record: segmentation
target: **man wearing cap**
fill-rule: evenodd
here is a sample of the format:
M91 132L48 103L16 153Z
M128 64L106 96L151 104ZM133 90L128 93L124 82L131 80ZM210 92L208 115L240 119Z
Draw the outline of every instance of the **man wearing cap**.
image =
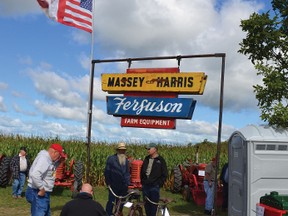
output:
M44 216L50 216L50 194L53 190L55 178L55 173L57 166L58 162L61 158L65 156L61 145L57 143L50 145L49 150L41 150L36 157L30 169L29 173L28 186L26 190L26 199L31 205L31 216L37 216L39 215Z
M27 150L24 146L20 148L19 154L18 154L11 159L10 165L10 169L12 173L12 177L13 181L12 186L12 194L13 198L22 198L22 193L25 182L29 171L30 165L29 158L28 160L27 154Z
M204 188L206 195L205 208L204 213L207 215L211 215L211 212L213 208L214 198L214 187L215 181L216 163L216 158L212 158L210 163L205 167Z
M120 196L123 196L127 194L129 183L130 185L130 176L128 160L125 153L126 153L126 148L125 143L121 142L122 143L119 143L116 149L116 154L109 156L106 162L105 170L104 173L106 185L109 185L116 194ZM108 215L113 215L112 210L113 212L113 203L115 200L115 198L111 192L109 191L108 197L108 201L106 205L106 211Z
M160 189L164 184L168 175L167 166L165 161L163 157L161 157L158 153L158 149L155 143L150 143L146 148L148 152L148 156L146 156L143 162L143 164L141 168L141 178L143 197L148 197L151 201L155 202L159 202L160 194ZM151 203L147 202L144 203L145 211L147 216L155 216L157 211L157 206Z

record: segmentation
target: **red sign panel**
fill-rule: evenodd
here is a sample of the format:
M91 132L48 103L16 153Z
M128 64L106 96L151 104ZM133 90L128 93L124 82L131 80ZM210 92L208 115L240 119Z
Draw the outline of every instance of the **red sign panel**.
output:
M148 128L169 129L175 129L176 127L176 119L172 118L168 118L148 117L132 117L127 116L129 117L121 117L121 126L124 127L135 127ZM133 68L131 69L127 69L126 73L179 73L179 68ZM178 97L178 93L168 93L164 92L159 93L147 92L128 92L123 95L126 96L136 96L157 97L161 97L174 98Z

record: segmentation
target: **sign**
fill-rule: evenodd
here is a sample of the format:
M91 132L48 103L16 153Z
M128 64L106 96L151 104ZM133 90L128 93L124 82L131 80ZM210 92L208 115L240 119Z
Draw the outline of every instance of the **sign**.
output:
M165 119L158 117L149 118L147 117L128 117L130 118L123 116L125 117L121 117L121 127L140 127L144 128L171 129L175 129L176 127L176 119L172 118L165 118ZM136 74L143 73L179 73L179 69L178 67L175 67L171 68L128 68L126 72L128 74L132 73ZM155 93L149 92L126 92L125 91L124 96L140 96L145 97L143 96L152 97L162 97L177 98L178 94L177 93L169 92L159 92Z
M118 93L135 91L142 92L175 92L183 94L203 94L207 78L207 76L202 72L186 72L184 73L139 73L117 74L102 74L102 90L111 93Z
M122 117L121 120L121 126L125 125L125 127L132 127L147 128L166 129L175 129L176 125L176 121L165 118L147 117Z
M257 204L256 205L256 216L264 216L265 208L264 207Z
M111 96L107 96L107 113L111 115L120 116L139 116L160 117L164 117L184 119L191 119L193 114L196 103L196 101L191 98L163 98L141 97L135 97Z

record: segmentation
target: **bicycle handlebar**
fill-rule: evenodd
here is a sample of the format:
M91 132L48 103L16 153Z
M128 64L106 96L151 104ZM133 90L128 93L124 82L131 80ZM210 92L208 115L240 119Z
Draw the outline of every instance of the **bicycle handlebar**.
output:
M132 195L137 194L135 195L139 195L139 191L137 190L132 190L127 194L124 196L120 196L115 193L112 189L110 185L108 185L108 188L113 195L114 196L119 199L126 199Z
M146 196L145 195L145 200L146 200L151 203L158 206L166 206L170 203L173 202L177 202L173 199L165 198L160 198L159 202L160 201L161 202L156 203L158 202L154 202L151 200Z

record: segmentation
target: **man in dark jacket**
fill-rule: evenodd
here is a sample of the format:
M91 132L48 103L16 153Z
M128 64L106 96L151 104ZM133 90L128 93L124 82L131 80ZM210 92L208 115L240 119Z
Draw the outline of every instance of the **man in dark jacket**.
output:
M125 143L119 143L117 149L116 148L117 153L108 157L106 164L104 173L106 185L109 185L115 193L116 195L123 196L127 194L129 183L130 185L130 176L128 160L125 153L126 153L126 148ZM106 207L106 211L108 215L114 215L112 214L113 208L113 203L115 200L115 198L111 192L109 190L108 201Z
M68 202L63 206L60 216L105 216L107 215L104 209L101 205L101 204L93 200L93 189L91 185L87 183L83 184L80 192L75 199Z
M143 197L148 197L151 201L155 202L159 202L160 194L160 187L162 187L165 182L168 175L167 166L165 161L164 158L159 155L157 146L153 142L146 147L149 155L144 158L143 164L141 168L141 178ZM145 211L147 216L155 216L157 211L157 206L148 202L145 202Z
M20 150L19 154L13 157L10 163L10 169L12 173L12 177L13 181L12 186L12 196L15 198L22 198L21 196L26 179L27 176L29 172L30 164L29 160L27 157L27 151L26 147L21 147Z

